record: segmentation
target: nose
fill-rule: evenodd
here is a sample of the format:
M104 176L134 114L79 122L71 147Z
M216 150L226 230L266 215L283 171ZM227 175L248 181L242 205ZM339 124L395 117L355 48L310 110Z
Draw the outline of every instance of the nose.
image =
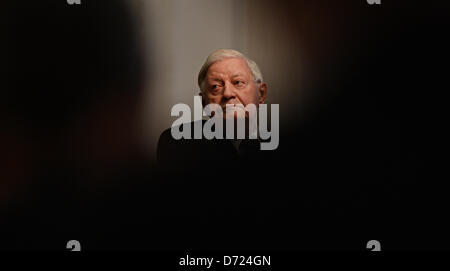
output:
M229 99L236 98L235 90L233 86L231 84L227 83L226 83L224 87L224 92L223 94L224 98Z

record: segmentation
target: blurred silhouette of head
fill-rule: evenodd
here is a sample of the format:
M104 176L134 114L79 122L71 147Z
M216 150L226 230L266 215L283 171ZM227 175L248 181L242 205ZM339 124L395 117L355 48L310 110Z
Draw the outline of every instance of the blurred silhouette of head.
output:
M65 1L12 1L2 2L1 13L1 74L5 77L2 84L1 113L2 131L0 135L0 145L2 149L2 163L7 165L9 169L5 172L6 178L1 178L2 182L0 191L4 191L0 198L8 198L8 191L22 185L26 186L26 180L33 180L47 170L52 170L59 167L72 167L94 171L106 168L111 168L134 155L137 149L137 104L143 80L144 67L139 46L138 36L125 1L110 0L108 1L82 1L80 5L70 5Z

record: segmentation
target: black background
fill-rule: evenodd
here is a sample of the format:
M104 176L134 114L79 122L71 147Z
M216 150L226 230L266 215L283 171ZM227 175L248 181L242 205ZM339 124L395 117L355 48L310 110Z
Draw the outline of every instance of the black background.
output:
M84 1L81 6L69 9L64 1L7 1L1 3L2 57L1 73L3 77L1 107L3 156L4 174L1 179L5 196L12 186L16 192L2 201L1 216L0 247L6 249L64 249L67 240L78 239L85 249L349 249L364 250L367 240L378 239L384 249L446 249L449 238L447 217L447 161L445 148L447 119L445 95L448 89L448 5L443 1L383 1L381 6L369 6L363 1L351 1L351 13L332 1L314 1L311 5L334 10L340 20L349 20L348 31L336 44L345 63L328 61L311 73L317 76L312 87L321 94L320 102L308 111L308 117L299 122L291 121L289 130L281 131L279 149L271 154L261 173L238 172L239 178L234 181L206 178L192 184L190 176L163 173L132 144L119 159L89 163L90 152L78 152L79 158L69 156L78 147L75 143L65 150L60 150L71 122L90 107L102 112L102 100L126 100L122 107L129 110L139 98L139 89L144 71L158 68L143 64L132 21L119 1ZM301 35L295 15L296 1L280 2L280 10L291 19L291 35ZM81 124L76 131L81 134L88 133L91 124ZM110 135L106 129L94 143ZM22 152L20 146L28 146L34 151ZM9 174L30 170L33 174ZM293 51L292 62L301 58ZM9 159L13 153L18 160Z

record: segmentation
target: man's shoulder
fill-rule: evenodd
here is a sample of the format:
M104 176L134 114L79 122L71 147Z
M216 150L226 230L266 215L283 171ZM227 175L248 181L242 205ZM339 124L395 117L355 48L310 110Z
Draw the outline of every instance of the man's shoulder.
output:
M165 164L167 163L172 164L177 161L184 163L198 159L209 154L213 149L215 144L212 140L208 140L202 137L202 139L194 139L194 130L195 124L200 123L202 126L206 121L196 121L169 128L163 131L159 139L157 149L157 159L159 163ZM185 138L175 139L172 135L172 129L177 129L181 131L187 127L190 127L191 138Z
M170 142L174 143L177 142L186 142L182 139L178 140L173 138L172 133L172 129L179 131L183 131L186 127L190 127L191 138L194 138L194 129L196 125L200 124L203 130L203 126L206 121L207 120L200 120L198 121L193 121L189 123L184 123L177 126L168 128L161 133L158 145L161 143Z

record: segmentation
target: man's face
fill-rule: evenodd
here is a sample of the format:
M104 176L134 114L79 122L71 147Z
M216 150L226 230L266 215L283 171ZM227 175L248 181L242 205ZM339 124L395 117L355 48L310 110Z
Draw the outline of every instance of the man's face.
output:
M246 60L242 58L228 58L217 62L209 67L205 80L204 93L202 93L204 105L209 104L219 104L224 112L224 118L236 117L238 118L248 116L243 110L237 109L233 111L228 110L229 114L225 114L226 106L228 104L247 106L249 104L253 104L257 107L259 103L264 103L266 92L266 85L263 83L257 83L255 82L251 71L247 64Z

